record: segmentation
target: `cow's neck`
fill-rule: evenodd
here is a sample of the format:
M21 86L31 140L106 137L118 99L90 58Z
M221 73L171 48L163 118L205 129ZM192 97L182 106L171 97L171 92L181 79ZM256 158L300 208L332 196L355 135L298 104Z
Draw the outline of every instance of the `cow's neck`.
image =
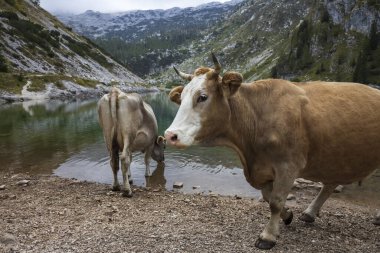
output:
M231 112L231 116L229 124L225 132L215 139L214 145L230 147L236 151L245 169L248 169L254 165L254 145L256 138L256 114L254 108L254 101L250 98L251 91L244 84L235 95L229 99L229 103Z

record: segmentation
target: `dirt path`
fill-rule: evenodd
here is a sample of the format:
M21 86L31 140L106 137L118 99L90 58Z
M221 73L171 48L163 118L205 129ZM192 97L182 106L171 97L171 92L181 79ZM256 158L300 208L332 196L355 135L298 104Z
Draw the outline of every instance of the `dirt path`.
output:
M263 252L255 248L254 243L269 218L268 204L247 198L240 199L232 197L189 195L152 189L134 189L135 195L130 199L123 198L119 195L109 191L109 185L81 182L49 176L10 175L0 171L0 187L5 184L5 189L0 191L0 252ZM380 252L380 226L372 225L374 209L351 204L335 199L328 200L315 224L306 224L296 219L316 192L316 189L305 189L295 193L296 199L290 202L296 218L290 226L281 225L281 235L276 246L268 252ZM26 186L16 184L23 179L31 180Z

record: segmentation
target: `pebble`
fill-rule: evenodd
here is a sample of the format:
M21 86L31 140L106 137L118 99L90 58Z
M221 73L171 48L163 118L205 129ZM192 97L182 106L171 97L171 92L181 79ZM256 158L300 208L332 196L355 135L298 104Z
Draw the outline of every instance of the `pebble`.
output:
M335 213L334 216L340 218L342 218L346 215L339 213Z
M236 200L237 199L239 199L237 200L242 199L242 197L237 195L234 196Z
M189 203L190 201L190 199L185 199L184 202Z
M293 183L293 188L298 189L300 188L300 183L296 181Z
M182 188L183 186L183 182L174 182L173 187L174 188Z
M287 196L287 200L292 200L296 199L295 195L294 194L290 194Z
M195 189L199 189L201 187L199 186L194 186L191 188Z
M6 186L5 185L1 185L0 188L0 190L5 190L6 188Z
M380 212L379 210L375 216L373 223L375 225L380 225Z
M0 236L0 243L4 244L5 245L14 244L16 241L16 237L11 234L7 233L4 233L4 234Z
M313 184L313 181L312 181L305 179L301 178L297 178L296 181L298 183Z
M338 193L342 192L343 188L343 185L339 185L334 189L334 193Z
M30 181L31 180L21 180L16 183L16 184L20 186L28 185Z

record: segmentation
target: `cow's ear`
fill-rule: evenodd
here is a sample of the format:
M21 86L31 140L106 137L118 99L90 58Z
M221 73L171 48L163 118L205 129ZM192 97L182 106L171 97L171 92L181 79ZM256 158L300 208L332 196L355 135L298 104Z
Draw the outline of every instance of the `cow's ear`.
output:
M159 146L161 143L165 145L166 145L166 139L162 136L158 136L156 142Z
M241 74L237 72L226 72L223 77L222 80L222 85L223 95L228 98L229 97L233 96L239 88L243 80L243 78Z
M181 94L184 88L184 86L178 86L174 88L170 91L169 96L170 100L180 105L181 103Z

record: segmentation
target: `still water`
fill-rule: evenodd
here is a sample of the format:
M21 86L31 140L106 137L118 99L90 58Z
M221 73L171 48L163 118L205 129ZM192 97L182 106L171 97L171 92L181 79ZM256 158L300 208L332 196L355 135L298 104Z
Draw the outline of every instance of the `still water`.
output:
M63 177L112 184L112 173L109 163L109 159L97 118L96 100L67 102L57 101L29 101L0 107L0 170L8 170L16 173L21 172L53 174ZM137 153L133 155L131 167L134 184L139 186L164 187L171 191L174 181L184 182L184 187L180 191L188 193L209 193L210 191L224 195L237 195L249 197L260 197L259 192L253 189L245 180L239 159L233 151L226 148L214 148L192 147L185 150L179 150L168 147L165 154L165 165L157 167L156 161L151 160L152 177L145 178L144 158L142 154ZM144 95L144 100L152 106L158 121L160 135L170 125L178 108L176 104L169 101L165 93L157 93ZM378 171L374 176L364 182L363 186L359 188L355 185L348 186L339 197L359 202L365 198L367 203L374 202L380 206L380 175ZM199 185L197 189L192 188Z

